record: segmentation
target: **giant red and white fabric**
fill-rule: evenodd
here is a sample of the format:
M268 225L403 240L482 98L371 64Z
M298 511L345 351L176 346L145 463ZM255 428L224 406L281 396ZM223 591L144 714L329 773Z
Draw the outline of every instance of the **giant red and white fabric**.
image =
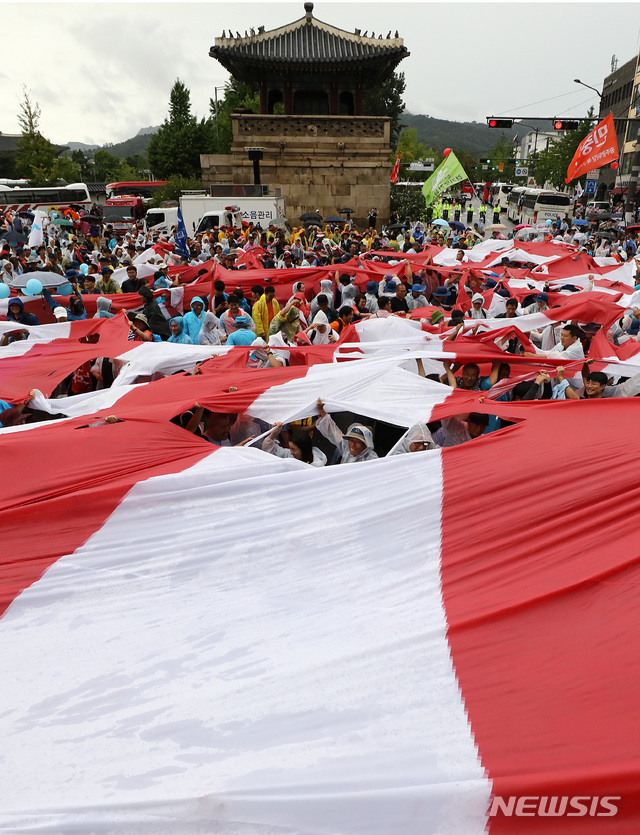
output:
M637 753L637 707L638 550L631 518L639 511L635 457L638 403L634 399L587 403L475 404L516 422L506 430L463 446L320 470L251 449L217 449L160 418L131 416L119 423L91 425L85 417L0 436L11 477L0 489L3 536L0 641L3 675L1 828L8 832L247 833L516 833L635 832L640 824ZM455 394L435 406L430 416L445 417L469 406L469 396ZM56 464L44 482L34 463L56 451Z

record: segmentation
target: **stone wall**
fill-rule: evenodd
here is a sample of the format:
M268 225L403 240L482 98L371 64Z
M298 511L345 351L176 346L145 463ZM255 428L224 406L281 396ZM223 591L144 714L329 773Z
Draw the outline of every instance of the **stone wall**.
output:
M208 185L216 182L253 183L253 167L244 148L259 147L264 149L260 166L262 183L270 185L272 191L278 186L285 200L287 216L292 223L296 223L302 213L318 209L324 217L339 214L340 208L349 207L355 209L353 217L360 226L364 224L370 207L377 207L380 218L386 220L389 215L390 193L390 120L384 117L277 116L246 114L233 114L233 141L230 155L201 155L203 181Z

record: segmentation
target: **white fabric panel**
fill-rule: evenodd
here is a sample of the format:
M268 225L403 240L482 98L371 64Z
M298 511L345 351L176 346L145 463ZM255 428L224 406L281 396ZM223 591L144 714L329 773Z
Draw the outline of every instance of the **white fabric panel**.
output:
M247 410L248 414L271 423L297 419L316 414L316 404L319 397L323 400L327 411L352 411L370 418L384 420L400 426L409 426L418 421L429 421L433 409L451 395L452 388L420 376L416 373L399 367L400 358L388 358L384 360L362 360L334 365L321 364L310 367L305 376L268 389L255 400Z
M0 625L0 662L3 670L1 831L83 833L261 835L483 835L492 787L479 763L449 655L439 579L439 535L442 480L439 450L320 470L251 449L221 449L181 474L159 477L137 484L100 530L73 554L61 559L11 605ZM379 536L381 508L401 522L393 536Z
M50 342L56 339L65 339L70 336L71 328L71 323L67 322L55 323L32 326L6 321L0 321L0 335L19 329L29 330L30 334L28 340L11 343L0 350L0 357L13 356L19 356L25 353L36 343L41 343Z
M119 387L131 384L140 376L150 375L157 372L167 376L183 369L192 370L198 362L206 360L214 356L228 353L234 346L193 345L165 342L146 342L144 343L135 343L135 347L118 356L117 359L127 363L115 379L113 385Z
M76 417L87 414L91 414L111 407L126 394L139 386L130 385L116 387L115 385L109 388L66 397L53 399L45 398L41 392L36 389L36 394L29 402L29 407L50 414L63 414L69 417ZM147 385L145 382L137 385Z
M157 270L156 266L143 263L138 263L138 258L134 259L134 264L137 269L137 278L145 278L152 277ZM112 276L115 281L121 286L123 282L127 279L126 267L122 267L113 271ZM158 261L162 260L161 256L157 256Z

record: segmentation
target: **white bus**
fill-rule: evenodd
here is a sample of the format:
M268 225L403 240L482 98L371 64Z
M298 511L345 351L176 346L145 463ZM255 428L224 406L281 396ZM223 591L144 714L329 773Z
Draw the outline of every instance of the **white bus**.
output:
M514 186L513 184L501 183L493 183L490 188L489 193L489 198L490 202L493 207L499 206L501 211L506 210L509 195Z
M516 186L510 191L507 207L507 218L514 223L520 223L521 202L522 198L527 190L526 186Z
M521 205L520 222L534 226L544 224L547 219L555 220L559 215L562 219L570 214L572 206L571 197L565 193L541 189L527 189L522 198Z
M34 211L38 209L45 211L58 208L78 207L88 210L92 204L87 187L84 183L76 183L61 187L49 187L41 188L21 187L13 188L0 186L0 213L8 210L17 211Z

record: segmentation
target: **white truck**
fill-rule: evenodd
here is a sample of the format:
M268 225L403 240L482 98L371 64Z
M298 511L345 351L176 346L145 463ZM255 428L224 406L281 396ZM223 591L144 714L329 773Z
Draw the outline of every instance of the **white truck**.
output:
M205 231L216 226L233 225L238 226L242 220L256 224L260 223L263 229L277 219L285 216L284 198L271 196L255 197L212 197L205 194L185 194L180 197L180 206L188 237L193 237L196 233Z
M171 231L177 224L177 220L178 206L165 208L150 208L145 217L145 225L147 231L152 230L164 234L169 235Z

